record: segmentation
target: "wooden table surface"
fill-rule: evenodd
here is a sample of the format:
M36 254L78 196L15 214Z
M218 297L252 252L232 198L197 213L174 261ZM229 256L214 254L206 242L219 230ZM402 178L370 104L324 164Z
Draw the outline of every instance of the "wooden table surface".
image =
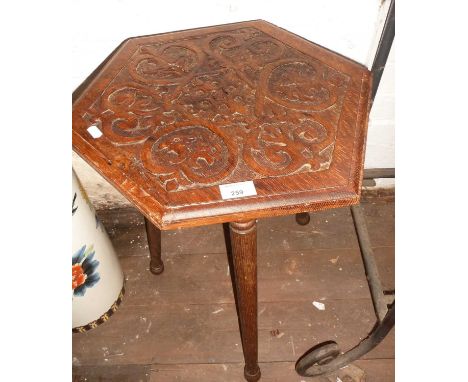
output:
M127 39L73 96L73 148L129 199L144 215L151 256L150 271L160 275L164 269L161 253L161 229L166 229L228 222L226 236L245 362L244 377L248 382L256 382L262 377L258 362L257 253L257 218L291 214L354 204L359 202L372 75L365 67L264 21L252 21ZM222 196L220 186L238 182L252 182L256 192L233 199Z
M74 93L73 112L73 149L88 162L124 195L158 228L166 229L297 213L358 203L361 182L371 83L370 73L365 67L265 21L246 22L126 39L98 70ZM219 185L253 180L258 195L228 200L221 199ZM95 139L87 129L94 124L103 134Z

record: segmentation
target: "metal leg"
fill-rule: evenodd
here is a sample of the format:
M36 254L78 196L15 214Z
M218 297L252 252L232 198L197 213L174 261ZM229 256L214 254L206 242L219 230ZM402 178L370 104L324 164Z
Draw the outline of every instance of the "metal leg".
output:
M351 206L351 211L357 235L367 279L373 302L376 315L379 321L382 321L388 312L387 305L384 300L384 294L377 266L371 244L364 215L360 206Z
M319 344L308 351L296 362L296 370L298 374L304 377L312 377L333 372L360 358L379 344L394 326L395 318L395 301L393 301L388 310L385 301L386 297L383 291L378 271L365 222L365 218L359 205L351 208L354 223L360 247L369 286L377 319L377 322L370 334L356 346L350 350L342 354L337 344L333 341L329 341Z

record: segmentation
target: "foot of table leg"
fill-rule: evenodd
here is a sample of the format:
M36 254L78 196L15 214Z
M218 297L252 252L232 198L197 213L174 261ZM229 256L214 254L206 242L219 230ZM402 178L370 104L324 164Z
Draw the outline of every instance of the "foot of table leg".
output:
M251 220L244 222L233 222L229 224L233 260L237 302L241 335L245 362L244 373L245 379L250 382L255 382L259 380L261 375L258 363L257 301L257 265L256 220Z
M259 367L258 364L257 365L253 372L249 369L247 365L244 366L244 375L245 379L249 382L257 382L261 377L261 372Z
M304 213L300 213L296 214L296 222L300 225L307 225L310 221L310 217L309 213L305 212Z
M161 259L161 231L148 220L145 217L145 224L149 249L151 258L150 263L150 270L153 274L157 275L161 274L164 270L164 265Z

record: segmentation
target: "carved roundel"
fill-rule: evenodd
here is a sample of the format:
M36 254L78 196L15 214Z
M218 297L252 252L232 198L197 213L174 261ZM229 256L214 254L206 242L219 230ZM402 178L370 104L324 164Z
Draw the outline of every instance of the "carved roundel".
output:
M145 44L133 45L124 66L115 71L113 78L93 104L83 114L87 124L96 124L109 142L135 159L132 163L139 171L158 183L168 192L190 190L250 177L257 178L288 176L296 173L321 171L329 168L332 162L336 136L345 93L350 81L347 75L319 60L256 28L240 28L169 41L144 38Z
M294 62L286 62L275 67L271 72L268 78L267 85L267 90L271 98L278 103L288 107L300 110L323 110L336 103L337 99L335 88L322 79L322 75L313 63L296 61Z
M209 44L210 44L211 49L223 51L237 47L241 44L241 40L237 38L232 35L220 35L211 40Z
M215 52L224 56L230 60L230 62L237 62L242 65L245 64L255 64L260 65L280 59L284 51L284 46L281 44L271 39L257 37L253 37L245 41L241 35L220 35L210 41L210 48Z
M202 126L184 126L166 130L159 136L150 138L145 142L141 154L141 159L146 169L158 176L167 190L172 191L183 188L192 183L208 184L218 182L227 176L232 169L233 154L223 138L206 127Z
M111 141L118 144L128 144L137 143L142 141L152 134L153 130L159 126L161 110L163 104L161 96L147 88L132 81L124 86L118 84L112 85L103 93L100 108L102 111L100 115L95 117L92 123L100 123L104 134Z
M189 47L181 45L166 45L164 46L148 46L142 47L140 52L132 61L129 66L129 72L134 79L143 83L151 83L163 85L176 83L181 79L187 77L198 65L200 60L197 51Z
M128 86L124 86L116 89L111 89L111 91L103 97L103 106L110 110L115 111L142 113L153 112L160 108L162 105L161 97L156 94L152 93L144 87L137 85L132 85Z
M272 40L268 39L254 39L254 41L247 46L248 50L257 58L261 58L262 62L270 62L279 59L284 52L284 48L278 43Z

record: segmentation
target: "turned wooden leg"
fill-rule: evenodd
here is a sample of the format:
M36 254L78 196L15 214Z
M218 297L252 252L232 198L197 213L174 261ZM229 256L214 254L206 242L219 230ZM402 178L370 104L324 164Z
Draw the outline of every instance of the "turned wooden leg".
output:
M244 373L245 379L250 382L255 382L259 380L261 375L258 363L257 300L257 265L256 220L251 220L244 222L233 222L229 224L236 290L236 294L242 343L245 362Z
M310 217L309 213L305 212L304 213L300 213L296 214L296 222L300 225L307 225L310 221Z
M153 274L157 275L162 273L164 269L164 265L161 259L161 231L148 220L145 217L145 224L147 236L148 245L150 253L151 258L150 263L150 270Z

